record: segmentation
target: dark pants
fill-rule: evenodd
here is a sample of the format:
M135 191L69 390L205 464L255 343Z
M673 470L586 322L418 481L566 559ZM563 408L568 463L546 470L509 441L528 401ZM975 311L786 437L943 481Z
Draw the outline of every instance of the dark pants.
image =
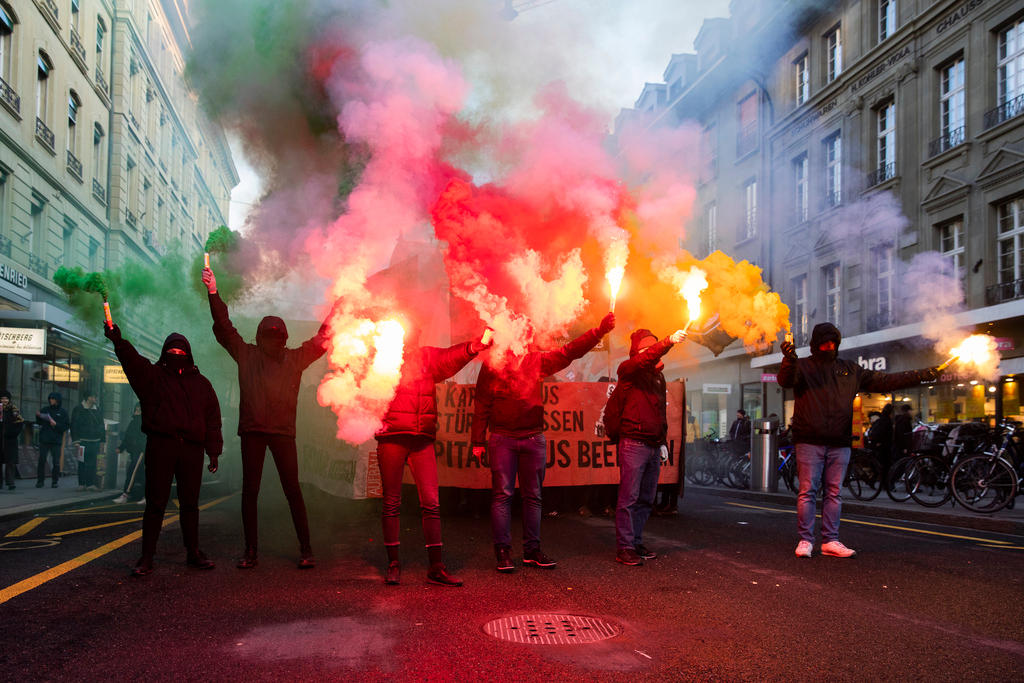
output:
M620 480L616 513L616 533L618 550L634 548L642 544L642 532L651 512L656 493L661 463L660 446L651 446L637 440L622 438L618 446L618 462L620 469Z
M496 547L511 548L511 505L518 477L522 501L523 547L525 554L539 549L543 482L546 471L546 438L542 433L520 438L491 433L488 447L492 476L492 504L491 511L493 539Z
M80 486L97 486L97 481L96 475L97 467L97 457L100 446L100 442L90 442L82 441L81 444L84 449L84 461L78 464L78 481Z
M8 486L14 486L17 475L18 452L17 441L9 441L3 444L2 452L0 452L0 460L4 467L4 478Z
M146 479L146 505L143 519L142 554L144 558L152 559L163 522L164 514L170 495L172 481L176 481L181 531L187 553L192 556L198 549L198 505L204 460L203 445L181 441L175 438L149 435L145 455Z
M298 467L295 437L283 435L258 432L248 432L241 435L241 447L243 470L242 514L246 547L256 549L258 544L258 534L257 503L266 451L268 447L274 460L289 507L302 554L311 551L310 537L306 510L298 478Z
M378 443L377 454L383 489L383 536L385 545L398 546L399 540L402 478L407 461L417 487L422 516L422 526L426 547L442 545L441 535L438 476L433 440L413 438L385 440Z
M116 478L118 467L119 456L113 448L109 448L104 457L105 466L104 469L103 484L101 488L108 489L113 489L117 488L117 482Z
M51 461L51 473L52 481L55 485L59 480L60 474L60 443L39 443L39 454L37 464L37 484L43 484L45 477L45 468L48 456Z
M145 475L144 460L143 452L135 454L129 454L129 458L126 470L125 480L123 492L135 498L137 494L133 493L144 489L146 479Z

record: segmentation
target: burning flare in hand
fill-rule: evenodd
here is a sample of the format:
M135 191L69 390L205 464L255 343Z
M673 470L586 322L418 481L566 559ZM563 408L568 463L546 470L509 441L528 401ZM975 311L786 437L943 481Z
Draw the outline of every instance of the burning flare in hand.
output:
M606 276L610 289L610 311L614 313L616 301L624 275L626 262L628 258L628 243L624 240L617 239L611 243L605 256Z
M995 341L990 335L975 334L968 337L950 351L950 357L936 368L940 371L944 370L955 362L970 364L982 368L992 363L997 358Z
M696 319L700 316L701 304L701 293L708 287L708 283L705 272L699 268L693 267L684 278L680 287L680 292L687 304L689 319L686 326L683 331L685 333Z

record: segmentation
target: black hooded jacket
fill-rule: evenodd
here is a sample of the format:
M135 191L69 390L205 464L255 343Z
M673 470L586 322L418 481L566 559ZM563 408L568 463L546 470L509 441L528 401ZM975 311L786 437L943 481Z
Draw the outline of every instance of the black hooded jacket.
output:
M219 402L211 384L195 366L189 343L184 336L173 332L166 338L158 362L153 364L138 353L131 343L121 337L115 327L114 346L115 352L129 381L141 405L142 419L142 430L145 434L176 438L203 446L207 454L217 457L223 448ZM186 356L175 356L167 352L172 346L186 350Z
M794 442L840 447L851 446L853 401L858 392L875 392L886 393L934 379L932 370L919 370L896 373L886 373L864 369L857 363L821 353L818 349L821 344L831 340L839 347L841 335L838 329L830 323L820 323L813 328L810 344L812 357L798 359L784 355L777 382L781 387L794 389L795 399L792 433Z
M620 438L629 438L653 446L665 444L667 435L666 382L663 373L658 367L661 358L672 348L673 344L668 338L656 342L642 351L637 351L637 346L645 336L634 332L629 358L621 363L617 370L618 382L626 392L623 400L620 424ZM654 336L645 330L640 330L648 336Z
M327 322L323 324L316 335L295 349L286 348L287 330L283 320L275 316L267 316L259 323L255 344L246 343L231 322L226 305L217 293L210 293L209 298L215 337L237 363L240 398L238 433L257 432L294 436L298 395L303 371L325 353L329 330Z
M48 395L48 403L43 407L37 412L36 422L41 426L39 434L39 442L47 444L60 444L64 434L70 426L70 419L68 413L62 406L62 397L60 393L52 392ZM49 402L51 398L57 401L57 406L51 406ZM51 426L49 417L53 419L55 425Z

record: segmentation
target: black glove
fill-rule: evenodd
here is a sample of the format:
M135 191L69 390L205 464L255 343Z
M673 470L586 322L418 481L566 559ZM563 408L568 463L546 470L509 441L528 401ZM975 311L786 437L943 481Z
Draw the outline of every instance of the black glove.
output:
M614 329L616 323L614 313L608 313L602 320L598 328L598 330L601 336L605 336Z
M791 359L797 359L796 353L795 346L794 342L784 341L780 345L780 349L784 357Z
M104 335L110 340L115 343L116 343L122 339L121 331L116 323L112 327L108 327L104 322L103 327Z
M941 375L941 371L936 367L932 367L919 371L921 372L922 380L920 381L937 381Z

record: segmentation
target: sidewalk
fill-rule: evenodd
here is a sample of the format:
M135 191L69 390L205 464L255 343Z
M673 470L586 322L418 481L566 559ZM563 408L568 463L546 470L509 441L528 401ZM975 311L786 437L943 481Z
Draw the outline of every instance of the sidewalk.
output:
M31 512L41 512L67 506L96 501L111 500L121 493L119 489L98 491L76 491L78 481L75 475L61 477L58 489L51 488L51 480L47 478L42 488L35 488L35 479L20 479L16 481L16 489L12 491L3 486L0 490L0 520Z
M949 502L939 508L927 508L911 500L901 503L893 502L884 491L872 501L862 501L854 498L845 487L842 492L842 514L870 516L974 529L1016 535L1024 535L1024 498L1018 497L1014 509L1004 509L989 515L972 512ZM686 481L685 490L700 491L719 496L771 503L795 508L796 496L788 491L780 481L781 493L756 492L719 486L704 487Z

